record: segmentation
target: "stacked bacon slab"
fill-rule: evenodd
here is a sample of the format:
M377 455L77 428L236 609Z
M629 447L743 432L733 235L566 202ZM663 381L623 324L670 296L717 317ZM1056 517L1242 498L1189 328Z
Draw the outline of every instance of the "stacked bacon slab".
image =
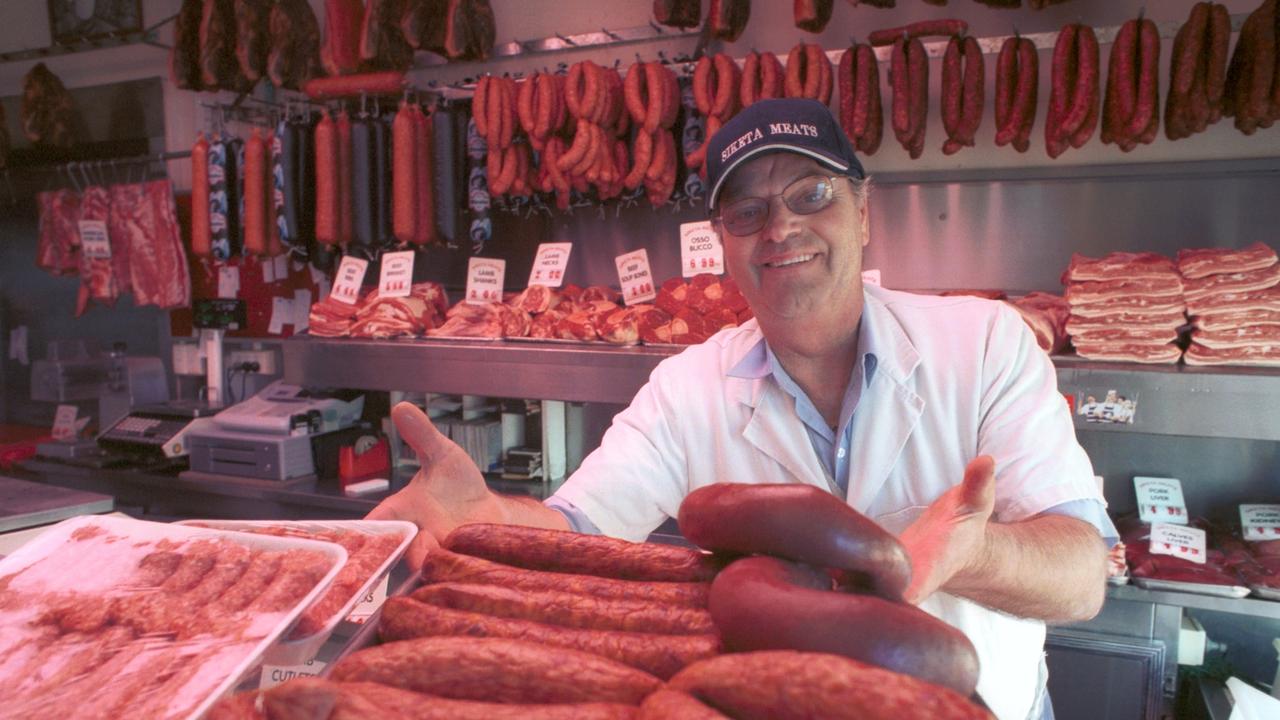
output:
M1183 352L1174 342L1178 337L1178 328L1185 324L1186 303L1184 299L1182 278L1171 259L1155 253L1134 253L1116 252L1099 259L1075 255L1063 277L1071 313L1067 323L1067 331L1079 355L1090 359L1156 363L1177 363Z
M1177 266L1182 275L1188 311L1192 316L1191 344L1184 357L1186 363L1193 365L1280 365L1280 268L1275 250L1262 243L1256 243L1244 249L1204 249L1182 250L1178 253Z

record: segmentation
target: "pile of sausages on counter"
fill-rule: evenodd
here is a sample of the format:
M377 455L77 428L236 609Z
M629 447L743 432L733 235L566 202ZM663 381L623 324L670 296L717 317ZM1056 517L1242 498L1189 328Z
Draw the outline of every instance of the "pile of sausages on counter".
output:
M326 679L297 679L269 690L226 697L209 715L211 719L393 717L434 718L991 718L973 695L979 669L974 648L961 632L901 600L911 574L903 547L877 525L819 488L797 485L716 484L691 492L678 511L681 533L705 551L515 526L476 524L459 526L423 564L421 587L408 596L391 597L382 608L378 629L382 644L355 651L329 667Z

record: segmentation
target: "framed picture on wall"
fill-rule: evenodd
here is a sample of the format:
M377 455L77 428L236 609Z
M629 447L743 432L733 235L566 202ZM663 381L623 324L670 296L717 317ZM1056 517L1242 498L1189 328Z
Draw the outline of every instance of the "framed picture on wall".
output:
M49 15L51 36L54 44L72 44L80 41L120 35L142 30L141 0L46 0Z

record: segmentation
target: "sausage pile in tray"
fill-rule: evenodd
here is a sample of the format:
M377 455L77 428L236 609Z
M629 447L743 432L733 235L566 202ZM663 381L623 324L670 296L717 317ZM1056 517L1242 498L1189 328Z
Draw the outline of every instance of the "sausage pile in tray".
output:
M368 716L476 718L988 718L990 713L970 699L977 681L977 654L962 633L901 600L911 571L905 551L891 535L826 492L809 486L720 484L690 493L678 516L683 534L709 552L558 531L485 524L461 525L423 563L422 586L409 595L390 598L382 609L378 630L382 644L356 651L333 664L326 678L295 680L267 691L227 697L210 718L330 718Z

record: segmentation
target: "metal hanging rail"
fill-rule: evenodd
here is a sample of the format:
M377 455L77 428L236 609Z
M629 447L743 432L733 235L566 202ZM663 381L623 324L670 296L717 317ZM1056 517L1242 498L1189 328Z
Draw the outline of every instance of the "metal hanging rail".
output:
M558 36L530 41L519 41L496 47L493 59L504 59L541 53L590 49L604 50L614 46L633 43L696 37L702 34L701 28L688 31L662 30L660 26L652 25L615 31L608 30L569 36ZM983 54L994 55L999 53L1006 40L1015 36L1030 40L1039 50L1052 50L1057 41L1059 31L1001 35L976 38ZM451 99L469 97L474 89L476 79L469 77L452 83L430 83L435 91L445 87L444 96ZM684 74L692 74L696 63L687 57L672 58L658 51L656 60ZM1186 21L1171 20L1156 23L1161 39L1173 39ZM1093 27L1100 45L1112 44L1122 25ZM948 39L923 40L928 58L941 58L947 49ZM891 46L873 48L879 62L888 64L892 50ZM1231 31L1238 33L1248 13L1231 14ZM450 62L418 67L417 70L439 70L462 63ZM824 51L833 63L838 62L845 48ZM777 56L785 68L788 56L785 52ZM745 57L735 57L733 61L742 67ZM700 45L692 54L696 57L704 47ZM479 65L486 61L472 61Z

